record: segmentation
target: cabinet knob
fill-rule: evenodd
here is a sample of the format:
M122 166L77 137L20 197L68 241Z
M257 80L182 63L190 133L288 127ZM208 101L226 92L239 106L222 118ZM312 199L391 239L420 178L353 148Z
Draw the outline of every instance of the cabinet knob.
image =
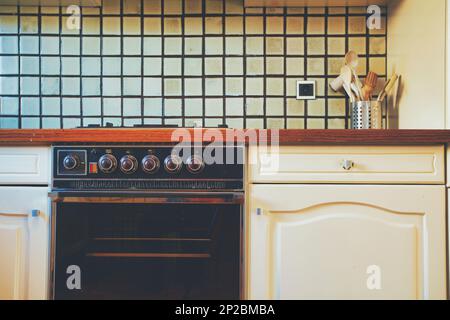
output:
M260 216L263 215L263 209L261 208L256 208L256 215Z
M342 168L347 171L351 170L354 166L354 162L351 160L343 160L341 164Z
M31 212L31 217L39 217L40 215L40 210L36 209L33 209Z

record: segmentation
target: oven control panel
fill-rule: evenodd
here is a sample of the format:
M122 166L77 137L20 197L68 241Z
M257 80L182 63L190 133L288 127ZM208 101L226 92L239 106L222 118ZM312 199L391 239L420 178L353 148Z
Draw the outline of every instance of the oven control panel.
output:
M228 147L222 147L186 146L182 147L162 146L67 146L53 146L53 188L82 190L87 189L101 190L106 189L122 190L135 189L243 189L243 164L244 154L243 147L236 146Z

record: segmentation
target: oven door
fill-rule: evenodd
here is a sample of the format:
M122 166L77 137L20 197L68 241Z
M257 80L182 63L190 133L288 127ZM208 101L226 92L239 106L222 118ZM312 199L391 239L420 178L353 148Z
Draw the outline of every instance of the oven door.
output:
M53 206L52 219L52 295L54 299L242 299L242 263L243 193L120 193L82 193L64 192L51 194Z

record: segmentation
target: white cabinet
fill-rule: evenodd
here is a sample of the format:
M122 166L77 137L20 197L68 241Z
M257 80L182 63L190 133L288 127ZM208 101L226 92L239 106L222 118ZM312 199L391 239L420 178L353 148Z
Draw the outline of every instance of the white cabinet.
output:
M369 147L363 146L282 146L274 151L269 148L249 147L249 154L250 164L249 169L249 180L253 183L309 183L394 184L445 184L445 149L443 145L435 146L373 146Z
M250 186L249 192L248 225L249 230L248 295L249 299L446 299L446 251L445 186L310 185L255 185Z
M48 283L48 264L49 222L48 187L0 187L0 300L7 299L46 299Z
M0 147L0 185L47 185L50 180L50 147L39 147Z

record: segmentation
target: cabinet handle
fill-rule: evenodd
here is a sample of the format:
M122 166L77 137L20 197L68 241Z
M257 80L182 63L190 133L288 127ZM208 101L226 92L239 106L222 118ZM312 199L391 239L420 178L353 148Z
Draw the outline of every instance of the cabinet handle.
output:
M0 212L0 216L9 217L39 217L41 214L40 210L36 209L32 209L34 210L31 210L31 214L17 213L4 213Z
M351 160L343 160L341 164L342 168L347 171L351 170L354 166L354 162Z
M263 215L263 209L261 208L256 208L256 215L260 216Z

